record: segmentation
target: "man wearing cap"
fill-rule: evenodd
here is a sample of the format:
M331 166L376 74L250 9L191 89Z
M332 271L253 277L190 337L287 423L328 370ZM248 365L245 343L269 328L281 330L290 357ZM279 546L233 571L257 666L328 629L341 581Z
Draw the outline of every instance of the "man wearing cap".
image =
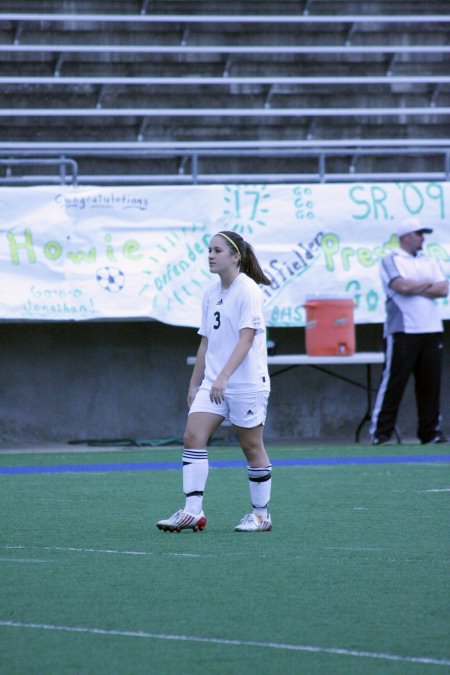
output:
M383 258L380 264L380 274L386 296L386 316L384 330L386 357L383 373L372 414L371 427L372 445L379 445L389 441L393 433L401 400L410 375L414 373L418 423L417 434L422 444L448 442L440 428L440 395L443 327L435 298L446 297L449 291L449 284L438 262L421 251L425 235L432 232L431 228L423 227L418 219L412 218L402 222L397 231L400 247Z

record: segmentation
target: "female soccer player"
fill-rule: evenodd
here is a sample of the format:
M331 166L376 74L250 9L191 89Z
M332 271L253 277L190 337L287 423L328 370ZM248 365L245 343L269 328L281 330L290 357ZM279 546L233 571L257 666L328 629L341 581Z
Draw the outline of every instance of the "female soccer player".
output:
M203 299L200 331L201 339L188 391L189 413L184 437L183 466L183 488L186 498L185 506L169 518L158 521L156 525L161 530L173 532L188 528L197 531L205 529L206 520L203 510L203 495L208 473L208 459L207 444L210 437L226 418L233 424L246 459L252 509L234 529L239 532L271 531L272 527L268 506L271 490L271 464L263 443L263 431L270 388L267 364L267 353L262 291L257 284L269 285L270 281L263 272L252 248L240 235L230 231L222 231L213 236L210 242L208 259L210 271L218 275L219 281L206 290Z

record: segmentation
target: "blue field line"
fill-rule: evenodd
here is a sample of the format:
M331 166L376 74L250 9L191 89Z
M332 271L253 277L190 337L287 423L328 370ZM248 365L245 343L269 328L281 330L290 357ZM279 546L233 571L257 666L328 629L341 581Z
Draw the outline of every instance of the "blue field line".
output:
M174 462L148 462L126 463L108 463L38 466L10 467L0 467L0 474L6 475L17 474L79 473L102 472L155 471L181 469L181 461ZM450 455L408 455L410 456L346 457L277 459L272 461L273 466L325 466L348 465L400 464L415 463L441 463L450 461ZM214 460L210 462L210 468L222 468L245 467L247 462L241 460Z

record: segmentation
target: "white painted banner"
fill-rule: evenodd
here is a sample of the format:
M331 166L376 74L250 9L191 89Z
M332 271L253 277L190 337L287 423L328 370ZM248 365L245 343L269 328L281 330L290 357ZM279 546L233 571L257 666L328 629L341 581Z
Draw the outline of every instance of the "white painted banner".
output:
M220 229L236 230L253 245L263 269L273 283L264 289L268 326L302 326L305 322L304 299L310 294L350 293L355 300L355 323L373 323L384 321L384 298L378 274L379 257L396 246L395 228L404 217L415 216L435 231L426 237L425 250L438 259L445 272L450 278L450 183L424 183L249 185L132 187L37 187L0 189L0 319L21 320L72 320L152 318L169 324L195 327L199 326L202 291L215 277L208 272L207 253L210 237ZM443 319L450 319L450 305L448 299L438 301Z

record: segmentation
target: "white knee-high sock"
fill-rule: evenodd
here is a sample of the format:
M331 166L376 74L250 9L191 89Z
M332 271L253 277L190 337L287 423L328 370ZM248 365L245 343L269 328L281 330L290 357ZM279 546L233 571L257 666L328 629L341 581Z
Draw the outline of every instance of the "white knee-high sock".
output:
M268 504L270 500L271 492L271 479L272 465L270 464L265 467L247 467L251 500L254 513L261 516L266 517L268 510Z
M208 453L207 449L184 449L182 457L183 463L183 490L186 497L185 511L196 515L202 511L203 495L208 475L209 468L208 459Z

